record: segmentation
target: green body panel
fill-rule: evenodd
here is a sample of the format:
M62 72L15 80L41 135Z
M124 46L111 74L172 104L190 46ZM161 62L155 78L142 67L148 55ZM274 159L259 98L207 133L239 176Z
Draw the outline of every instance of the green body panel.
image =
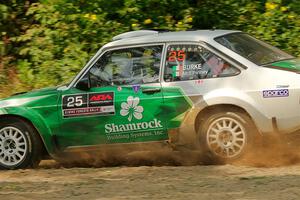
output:
M168 138L167 130L171 128L176 128L180 126L180 122L170 120L185 112L190 106L184 98L179 88L175 88L165 91L170 93L164 93L164 96L172 96L180 95L182 98L172 102L169 98L168 105L164 102L163 93L162 91L151 94L143 93L142 90L153 89L161 90L160 85L156 86L139 86L138 91L134 91L133 86L127 86L123 87L111 86L100 88L93 88L87 93L92 94L104 94L108 92L113 92L114 96L114 114L107 114L87 116L82 116L67 118L62 116L62 112L60 113L61 123L61 133L58 133L58 137L59 145L63 147L71 146L92 145L100 144L121 143L143 142L152 141L167 140ZM135 111L129 109L128 115L124 116L121 115L122 108L122 104L128 104L128 97L139 98L139 103L135 106L141 106L142 110L141 114L143 118L139 119L135 118L133 114L131 118L130 115ZM82 94L82 92L74 88L64 92L63 95ZM62 99L60 99L59 105L59 110L62 110Z
M293 59L289 60L281 61L273 63L270 65L268 66L273 67L280 68L284 70L284 69L293 71L298 72L300 72L300 60L298 57L297 59Z
M112 86L93 88L88 91L82 91L74 88L58 90L57 88L49 88L13 96L0 101L0 115L16 115L27 119L33 124L40 134L49 153L53 154L57 153L57 149L62 150L67 147L117 143L129 143L168 140L167 130L180 127L180 125L185 113L190 109L192 105L188 98L186 98L180 88L175 87L165 88L161 88L160 84L155 84L152 86L126 86L122 87ZM75 108L80 114L77 116L68 115L74 108L66 108L67 105L71 103L69 97L76 99L87 95L86 104L80 105L85 108ZM99 103L97 98L107 97L109 99L100 102L99 106L93 107L92 101L93 97ZM144 90L153 90L154 88L155 92L143 92ZM85 112L88 110L93 112L81 114L82 110ZM108 113L104 108L108 107ZM109 104L107 107L103 103ZM92 113L96 110L98 113Z
M59 127L59 122L57 112L57 103L58 97L61 93L55 88L48 88L40 90L34 91L19 95L12 96L1 101L0 102L0 114L3 115L7 114L19 116L24 118L28 120L33 124L40 134L43 141L47 150L50 154L54 153L55 149L52 138L53 132Z
M113 98L114 114L109 114L105 113L101 114L97 114L90 116L81 116L68 118L64 118L60 112L61 124L61 128L62 132L59 135L58 139L61 146L93 145L99 144L120 143L128 143L132 142L160 140L167 139L166 129L163 114L161 107L163 105L163 101L161 92L152 94L142 94L142 86L136 93L131 86L125 87L109 86L107 87L97 88L93 88L87 93L92 94L105 94L109 92L113 92L114 96ZM143 106L142 119L136 119L133 115L130 121L128 120L131 110L128 114L128 116L123 116L120 114L121 110L121 103L127 103L127 99L131 96L134 98L138 97L140 100L137 106ZM122 125L131 124L135 124L150 121L154 119L161 121L161 126L153 129L128 130ZM82 94L82 92L74 88L64 92L63 95L78 94ZM112 131L113 127L118 127L119 131ZM60 98L59 108L61 111L62 107L61 100ZM144 138L138 135L144 135ZM109 128L105 128L106 125Z
M193 105L193 104L189 98L189 97L185 95L181 88L177 87L164 87L163 89L164 103L165 118L167 119L167 127L168 129L172 129L180 127L182 121L185 115L190 109Z

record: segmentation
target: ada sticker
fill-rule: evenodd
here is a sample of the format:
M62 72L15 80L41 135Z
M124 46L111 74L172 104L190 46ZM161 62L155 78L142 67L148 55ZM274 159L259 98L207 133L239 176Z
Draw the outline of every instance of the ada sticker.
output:
M112 92L107 92L105 93L90 93L89 96L89 107L102 106L108 106L113 105L114 93Z
M89 115L111 115L115 114L114 99L114 93L112 92L105 92L103 93L95 93L85 94L67 95L63 96L62 102L63 104L62 106L63 110L63 117L67 118L68 117L86 116Z
M289 90L287 89L279 89L275 90L264 90L263 93L263 97L265 98L280 97L288 97L289 95Z

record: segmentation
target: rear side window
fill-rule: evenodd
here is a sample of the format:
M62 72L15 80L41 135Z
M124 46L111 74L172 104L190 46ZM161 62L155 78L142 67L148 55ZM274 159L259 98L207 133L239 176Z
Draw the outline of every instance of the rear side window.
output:
M252 37L244 33L233 33L216 38L215 41L216 41L222 45L240 55L254 63L258 65L263 65L275 62L282 60L292 59L294 57L280 50L279 49L259 40Z
M166 82L177 81L195 80L200 79L228 76L239 74L239 70L224 60L200 45L178 44L180 45L169 45L167 51L166 61L164 73L164 79Z

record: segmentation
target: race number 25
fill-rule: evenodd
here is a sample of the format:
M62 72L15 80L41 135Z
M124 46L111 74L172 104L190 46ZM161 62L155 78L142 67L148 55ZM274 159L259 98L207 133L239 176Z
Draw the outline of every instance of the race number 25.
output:
M85 94L81 94L79 95L72 95L64 96L63 99L63 109L75 108L79 108L86 107L87 103L87 95Z

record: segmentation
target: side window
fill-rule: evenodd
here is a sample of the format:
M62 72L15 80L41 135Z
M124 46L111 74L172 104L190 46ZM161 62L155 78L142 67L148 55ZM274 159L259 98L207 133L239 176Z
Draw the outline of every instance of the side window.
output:
M164 79L166 82L192 80L208 78L227 76L238 74L239 70L231 65L227 62L205 48L201 46L197 45L169 45L167 51L166 63L164 73Z
M161 57L163 46L159 45L155 46L138 47L115 50L107 52L103 55L101 57L92 67L89 72L91 83L91 87L98 87L110 85L128 85L137 84L154 83L159 81L159 74Z

